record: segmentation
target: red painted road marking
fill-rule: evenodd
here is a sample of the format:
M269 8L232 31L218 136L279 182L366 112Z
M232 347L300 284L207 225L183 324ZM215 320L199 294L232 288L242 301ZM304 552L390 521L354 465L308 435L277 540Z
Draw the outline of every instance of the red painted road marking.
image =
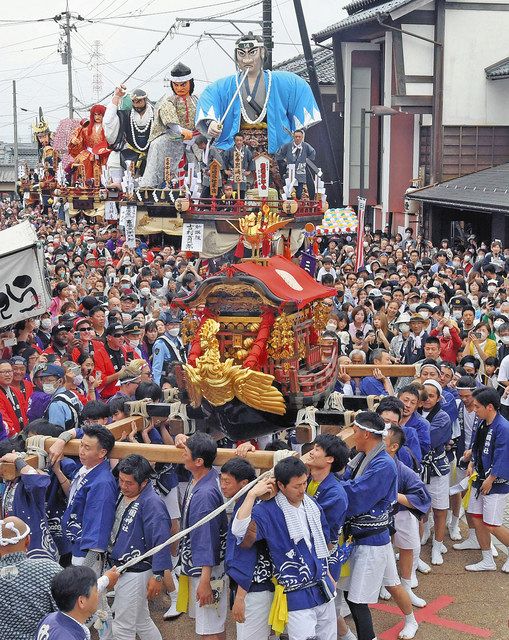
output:
M454 602L454 598L447 596L440 596L421 609L413 609L417 622L426 622L433 625L446 628L481 638L489 638L493 636L493 632L490 630L468 625L460 622L444 618L438 616L437 613ZM405 624L400 622L378 636L382 640L397 640L398 634ZM399 608L394 606L382 603L369 605L374 609L402 617L403 615Z

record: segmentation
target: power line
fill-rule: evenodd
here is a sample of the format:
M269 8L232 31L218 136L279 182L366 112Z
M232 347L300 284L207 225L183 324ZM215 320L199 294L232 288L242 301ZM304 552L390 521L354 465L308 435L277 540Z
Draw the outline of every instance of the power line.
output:
M214 2L210 4L197 6L187 7L182 7L178 9L152 13L133 15L133 14L110 16L108 16L115 19L120 18L124 19L127 18L140 18L156 16L173 14L204 9L209 9L211 8L225 5L236 4L239 0L224 0L221 2ZM259 0L258 5L263 1Z

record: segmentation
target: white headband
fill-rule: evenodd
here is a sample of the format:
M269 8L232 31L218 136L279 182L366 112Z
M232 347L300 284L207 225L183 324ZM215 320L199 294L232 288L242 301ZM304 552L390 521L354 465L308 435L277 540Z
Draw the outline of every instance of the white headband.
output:
M439 393L439 396L441 396L443 391L443 389L441 385L437 381L430 379L429 379L425 381L424 380L423 385L430 385L435 387ZM429 366L431 365L427 365L425 366Z
M182 76L174 76L170 74L170 81L172 82L181 83L189 81L193 79L193 75L194 74L190 73Z
M22 540L26 538L30 533L30 529L28 525L26 525L26 531L22 534L13 522L5 522L5 520L0 520L0 546L14 545L18 543ZM15 533L15 537L5 538L3 536L2 529L5 527L6 530L12 531Z
M383 436L387 434L388 430L391 426L391 424L386 422L384 430L373 429L368 427L361 424L355 420L354 420L353 424L359 428L365 431L376 434L376 435Z

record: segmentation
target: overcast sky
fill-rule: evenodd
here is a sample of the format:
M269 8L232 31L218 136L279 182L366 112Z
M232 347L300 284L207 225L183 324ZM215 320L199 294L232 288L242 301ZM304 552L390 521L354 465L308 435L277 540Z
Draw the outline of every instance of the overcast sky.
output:
M70 10L86 19L100 22L73 21L78 29L72 35L75 107L81 108L94 100L93 83L94 59L98 64L102 87L100 98L106 94L136 67L178 17L202 18L215 16L230 17L234 20L261 19L262 5L251 0L69 0ZM53 17L65 9L65 0L25 0L21 3L2 0L2 14L0 20L0 89L0 140L12 141L12 79L17 80L19 141L30 141L30 126L41 105L53 131L61 118L67 117L67 71L57 50L62 31L54 20L14 24L7 21L26 21ZM165 93L164 78L175 62L182 61L193 69L198 94L205 84L233 72L233 61L204 32L223 34L236 34L235 28L231 24L198 22L186 27L181 27L158 48L128 82L129 90L142 85L153 100ZM276 63L302 52L292 0L273 0L274 48L273 58ZM345 14L341 8L347 0L302 0L309 35L337 21ZM234 39L220 35L217 40L231 54ZM238 23L238 27L245 31L250 29L260 32L261 26ZM100 58L93 56L94 43L97 39L100 43ZM240 12L230 13L242 7L248 7Z

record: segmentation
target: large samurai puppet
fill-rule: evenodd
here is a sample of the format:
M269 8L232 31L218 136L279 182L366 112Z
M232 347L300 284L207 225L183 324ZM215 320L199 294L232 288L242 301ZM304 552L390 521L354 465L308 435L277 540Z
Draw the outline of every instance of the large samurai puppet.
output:
M106 163L110 152L103 128L103 119L106 109L103 105L97 104L91 108L89 120L85 122L74 132L69 144L69 154L74 157L71 169L75 172L74 181L83 181L87 182L91 180L98 182L101 174L102 168Z
M39 106L39 118L32 127L34 135L34 137L38 147L38 162L47 170L50 168L57 169L58 159L58 154L54 154L52 135L43 115L42 108Z
M143 174L150 142L154 112L145 91L141 89L136 89L128 96L131 107L125 108L127 93L124 84L116 88L112 99L105 112L103 123L105 135L112 151L109 156L107 165L112 182L121 183L127 160L133 162L135 167L135 175L139 176Z
M235 61L238 69L235 74L218 80L206 87L198 101L196 121L197 128L204 134L216 139L215 145L220 149L229 149L234 145L234 134L241 130L250 137L265 139L268 152L274 155L283 144L291 141L291 133L297 129L304 129L320 121L320 112L308 83L296 74L283 71L262 70L266 52L262 39L250 32L237 40L235 47Z
M183 169L185 162L196 162L192 149L197 99L193 94L194 90L194 81L190 68L179 62L171 71L170 76L171 87L173 95L165 96L159 100L155 107L154 120L150 137L150 145L146 168L140 183L141 187L159 187L165 180L165 158L171 158L171 177L178 177L179 169Z

